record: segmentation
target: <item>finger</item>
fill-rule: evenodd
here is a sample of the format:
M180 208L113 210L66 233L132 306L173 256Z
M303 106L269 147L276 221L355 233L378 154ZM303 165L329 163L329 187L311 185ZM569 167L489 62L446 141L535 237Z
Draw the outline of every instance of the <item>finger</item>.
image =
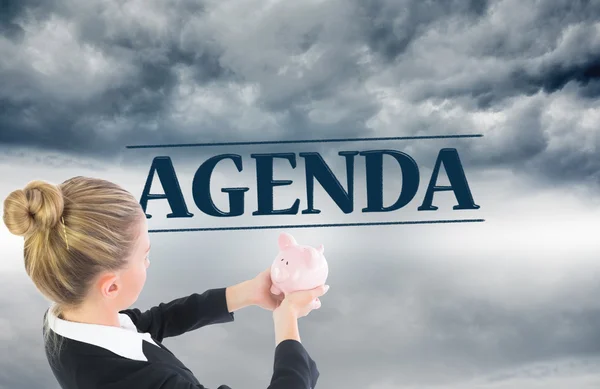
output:
M315 298L324 295L329 289L329 285L322 285L318 287L313 289L312 289L310 294Z

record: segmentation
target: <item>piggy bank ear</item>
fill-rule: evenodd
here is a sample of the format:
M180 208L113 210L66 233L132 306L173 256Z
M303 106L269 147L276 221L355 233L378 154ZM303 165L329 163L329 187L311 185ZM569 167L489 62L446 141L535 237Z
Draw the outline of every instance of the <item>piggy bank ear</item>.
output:
M280 234L278 241L279 246L280 250L282 250L288 248L297 244L293 236L287 233L284 232Z
M306 261L309 268L316 267L319 262L320 256L318 250L311 247L305 247L304 250L306 257Z
M323 254L324 252L324 245L322 244L320 244L317 250L318 250L319 253Z

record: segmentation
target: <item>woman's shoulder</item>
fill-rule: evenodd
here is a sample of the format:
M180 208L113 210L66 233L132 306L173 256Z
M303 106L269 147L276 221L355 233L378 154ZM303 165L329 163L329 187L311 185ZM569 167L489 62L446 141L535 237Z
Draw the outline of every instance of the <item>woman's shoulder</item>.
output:
M48 339L45 343L46 355L53 374L63 389L74 389L92 387L99 389L106 387L113 389L126 389L133 388L140 389L161 387L160 384L169 380L174 380L180 374L175 369L164 363L143 361L131 359L117 355L106 349L57 335L52 340Z
M61 327L52 322L52 313L44 313L44 344L47 358L55 377L63 389L90 387L102 389L104 383L110 383L110 389L140 388L199 388L197 379L170 353L157 344L153 344L139 338L133 328L124 327L110 334L120 336L122 341L126 335L131 335L133 340L125 343L125 347L116 348L114 342L102 343L99 338L91 339L91 334L86 331L92 327L79 326ZM97 333L101 336L109 334Z

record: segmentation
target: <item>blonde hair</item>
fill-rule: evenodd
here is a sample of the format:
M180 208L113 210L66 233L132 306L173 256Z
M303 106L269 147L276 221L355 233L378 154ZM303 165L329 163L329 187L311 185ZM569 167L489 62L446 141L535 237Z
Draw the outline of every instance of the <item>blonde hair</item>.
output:
M29 182L24 188L11 192L4 201L4 223L12 234L24 237L24 258L25 270L39 291L55 305L54 315L60 316L64 309L76 308L85 300L92 280L102 271L121 269L126 263L126 259L130 254L138 237L138 229L134 227L144 216L141 206L131 193L114 183L101 179L77 176L57 185L39 180ZM46 322L44 322L45 334L50 337Z

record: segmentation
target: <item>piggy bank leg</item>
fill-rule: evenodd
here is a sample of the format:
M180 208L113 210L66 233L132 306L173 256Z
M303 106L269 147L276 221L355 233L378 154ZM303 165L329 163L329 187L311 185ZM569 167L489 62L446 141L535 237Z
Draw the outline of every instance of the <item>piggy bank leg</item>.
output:
M272 285L270 289L271 293L275 295L279 295L281 292L280 288L279 290L275 285Z

